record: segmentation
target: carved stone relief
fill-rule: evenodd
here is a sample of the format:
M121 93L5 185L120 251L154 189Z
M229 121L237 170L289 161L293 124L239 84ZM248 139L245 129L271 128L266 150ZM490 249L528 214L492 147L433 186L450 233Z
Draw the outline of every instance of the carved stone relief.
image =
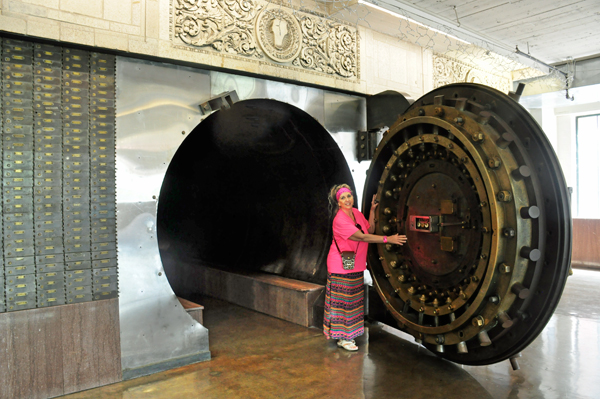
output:
M172 6L171 26L173 46L190 50L225 54L229 56L240 57L248 61L259 61L354 80L359 80L359 50L357 30L353 27L321 15L302 12L259 0L171 0Z
M434 76L434 88L440 87L452 83L460 83L464 82L484 84L507 94L511 88L511 83L509 78L493 74L454 59L438 54L433 54Z

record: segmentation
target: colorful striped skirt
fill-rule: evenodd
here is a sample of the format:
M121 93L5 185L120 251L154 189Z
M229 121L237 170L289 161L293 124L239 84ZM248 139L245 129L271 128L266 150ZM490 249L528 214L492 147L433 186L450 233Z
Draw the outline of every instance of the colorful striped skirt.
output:
M327 338L351 340L359 336L364 334L364 287L363 272L355 272L357 273L340 274L328 273L325 302L323 331Z

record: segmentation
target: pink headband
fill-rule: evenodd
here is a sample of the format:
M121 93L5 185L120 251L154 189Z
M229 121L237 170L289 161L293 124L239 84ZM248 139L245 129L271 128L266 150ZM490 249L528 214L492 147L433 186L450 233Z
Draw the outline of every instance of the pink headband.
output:
M351 190L347 188L343 187L337 191L336 196L336 200L340 201L339 200L340 196L344 193L347 192L351 193Z

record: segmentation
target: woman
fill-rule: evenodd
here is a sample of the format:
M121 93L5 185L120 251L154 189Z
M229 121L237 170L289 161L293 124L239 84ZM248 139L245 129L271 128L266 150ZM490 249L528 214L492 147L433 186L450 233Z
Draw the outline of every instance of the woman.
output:
M363 274L366 267L366 262L368 243L386 243L402 245L406 242L406 236L396 234L392 236L386 236L374 235L375 225L374 221L375 213L378 203L373 195L369 218L368 222L361 212L354 208L354 198L350 187L345 184L333 186L329 194L330 210L334 216L333 223L333 239L327 259L328 274L325 303L324 333L327 338L338 339L337 345L349 351L358 351L354 338L364 334L364 289ZM352 251L356 253L353 270L344 269L341 254L345 251Z

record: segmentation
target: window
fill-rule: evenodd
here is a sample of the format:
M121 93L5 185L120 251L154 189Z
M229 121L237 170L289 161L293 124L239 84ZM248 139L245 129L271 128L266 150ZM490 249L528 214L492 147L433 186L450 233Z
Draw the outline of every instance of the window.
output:
M573 198L574 216L582 218L600 218L600 114L595 115L581 116L576 118L576 150L577 186L575 198Z

